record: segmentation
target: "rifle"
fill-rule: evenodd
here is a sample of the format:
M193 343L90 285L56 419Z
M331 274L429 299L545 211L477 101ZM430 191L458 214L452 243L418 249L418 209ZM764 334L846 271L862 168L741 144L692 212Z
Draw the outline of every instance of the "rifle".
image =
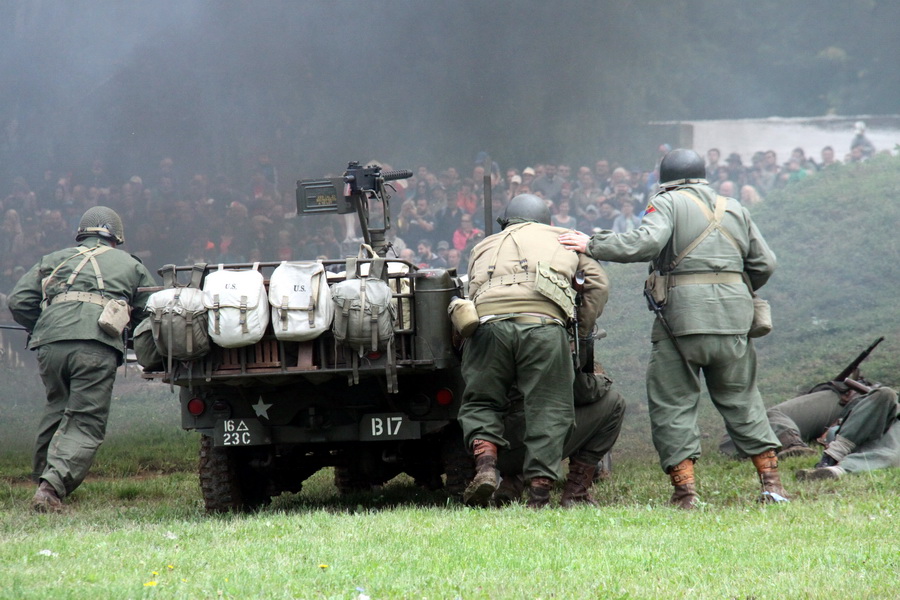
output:
M583 294L585 279L586 279L584 270L577 270L573 279L572 286L576 293L574 302L573 315L574 342L573 359L574 368L577 373L580 366L580 343L579 326L580 308L583 302Z
M17 325L6 325L0 324L0 329L9 330L23 331L27 331L28 330L24 327Z
M885 338L882 336L877 339L865 350L861 353L843 370L838 375L833 381L843 382L852 376L855 371L857 371L860 365Z
M645 288L643 292L648 304L648 308L654 313L665 331L688 370L694 375L689 362L678 343L676 338L663 313L663 307L657 303L652 294L652 290Z

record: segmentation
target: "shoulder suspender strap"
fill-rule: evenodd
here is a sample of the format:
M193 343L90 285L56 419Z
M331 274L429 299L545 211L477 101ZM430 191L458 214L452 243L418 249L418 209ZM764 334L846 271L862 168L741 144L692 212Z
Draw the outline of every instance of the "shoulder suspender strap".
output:
M502 246L508 238L511 239L516 246L518 253L520 263L524 271L528 270L527 258L522 257L521 248L514 234L521 228L516 227L505 230L504 235L496 247L488 266L488 279L491 279L495 270L499 254Z
M738 243L732 235L721 225L721 221L725 213L727 203L727 199L721 195L717 196L714 212L709 209L698 197L691 193L686 194L703 212L710 222L704 231L679 253L672 262L668 265L668 272L673 271L675 267L715 230L719 230L734 246L740 250Z
M103 253L111 249L111 247L105 246L95 246L84 252L85 256L72 272L66 283L66 288L70 287L87 262L90 261L94 270L98 285L98 289L102 292L105 288L103 283L102 274L96 261L95 256Z

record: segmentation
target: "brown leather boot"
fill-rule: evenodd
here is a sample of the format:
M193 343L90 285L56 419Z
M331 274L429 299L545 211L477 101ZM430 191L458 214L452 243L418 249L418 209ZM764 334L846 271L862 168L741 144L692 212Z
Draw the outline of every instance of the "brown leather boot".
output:
M775 450L769 450L758 455L750 457L757 470L760 482L762 486L762 491L759 501L763 503L771 503L790 502L787 494L782 485L778 471L778 459Z
M64 508L62 501L54 488L48 482L41 480L39 486L32 499L32 507L36 512L55 513L63 512Z
M520 502L524 488L524 478L520 473L518 475L509 475L503 476L493 496L493 503L498 507Z
M600 505L591 494L591 490L594 474L596 470L596 464L587 463L574 459L570 459L568 473L565 486L561 497L560 506L564 508L570 508L578 504L585 504L596 507Z
M549 504L551 491L553 487L553 481L545 477L538 477L531 479L529 486L529 498L527 504L528 508L538 509L547 507Z
M688 510L694 509L699 501L696 492L694 473L694 461L691 459L686 459L669 469L668 473L674 489L671 497L669 503L674 506L681 509Z
M497 460L497 446L489 441L477 439L473 441L473 452L475 459L476 473L472 481L463 493L463 500L466 505L484 507L489 506L492 496L497 488L499 477L496 466Z

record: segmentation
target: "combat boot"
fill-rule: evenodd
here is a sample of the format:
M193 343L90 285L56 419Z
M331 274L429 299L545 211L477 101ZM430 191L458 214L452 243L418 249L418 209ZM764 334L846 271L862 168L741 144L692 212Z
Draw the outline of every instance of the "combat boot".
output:
M463 493L463 500L466 505L484 507L488 506L494 493L498 486L499 475L497 469L497 446L489 441L477 439L473 441L473 452L475 459L476 473L472 481Z
M800 481L822 480L829 479L837 479L843 476L845 473L844 469L836 465L834 466L820 467L809 469L798 470L795 474L796 479Z
M570 459L568 473L565 485L560 502L560 506L564 508L570 508L578 504L585 504L596 507L600 505L591 494L591 490L594 474L596 470L596 464L582 462L575 459Z
M32 507L36 512L53 513L58 513L64 510L62 502L54 487L42 479L39 486L32 499Z
M752 456L751 459L758 472L759 480L762 486L762 491L759 501L763 503L777 503L790 501L782 485L778 471L778 459L774 450L769 450L758 455Z
M500 507L519 502L521 499L524 488L524 479L522 474L503 476L493 496L494 505Z
M790 430L780 433L778 437L783 449L777 452L777 457L781 459L793 457L810 456L817 454L816 450L808 446L800 437L796 431Z
M694 473L694 463L693 459L686 459L678 464L670 468L668 472L674 491L669 503L678 508L688 510L694 509L699 501L696 492Z
M553 487L553 481L545 477L536 477L530 480L529 489L529 498L527 504L527 508L539 509L547 507L549 504L551 491Z

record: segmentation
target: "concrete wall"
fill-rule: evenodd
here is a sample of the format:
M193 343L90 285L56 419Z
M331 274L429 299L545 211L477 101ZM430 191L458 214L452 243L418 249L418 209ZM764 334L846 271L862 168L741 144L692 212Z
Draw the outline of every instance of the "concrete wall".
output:
M808 156L819 162L822 148L829 145L833 147L838 160L843 160L850 150L850 144L855 134L854 123L861 120L867 124L866 135L878 151L889 150L893 152L896 145L900 143L900 115L803 118L779 118L727 120L706 120L650 123L662 127L677 138L670 143L675 147L691 147L703 156L709 148L720 148L723 162L731 152L737 152L745 165L749 165L753 153L757 151L775 150L780 164L785 162L794 148L802 147Z

